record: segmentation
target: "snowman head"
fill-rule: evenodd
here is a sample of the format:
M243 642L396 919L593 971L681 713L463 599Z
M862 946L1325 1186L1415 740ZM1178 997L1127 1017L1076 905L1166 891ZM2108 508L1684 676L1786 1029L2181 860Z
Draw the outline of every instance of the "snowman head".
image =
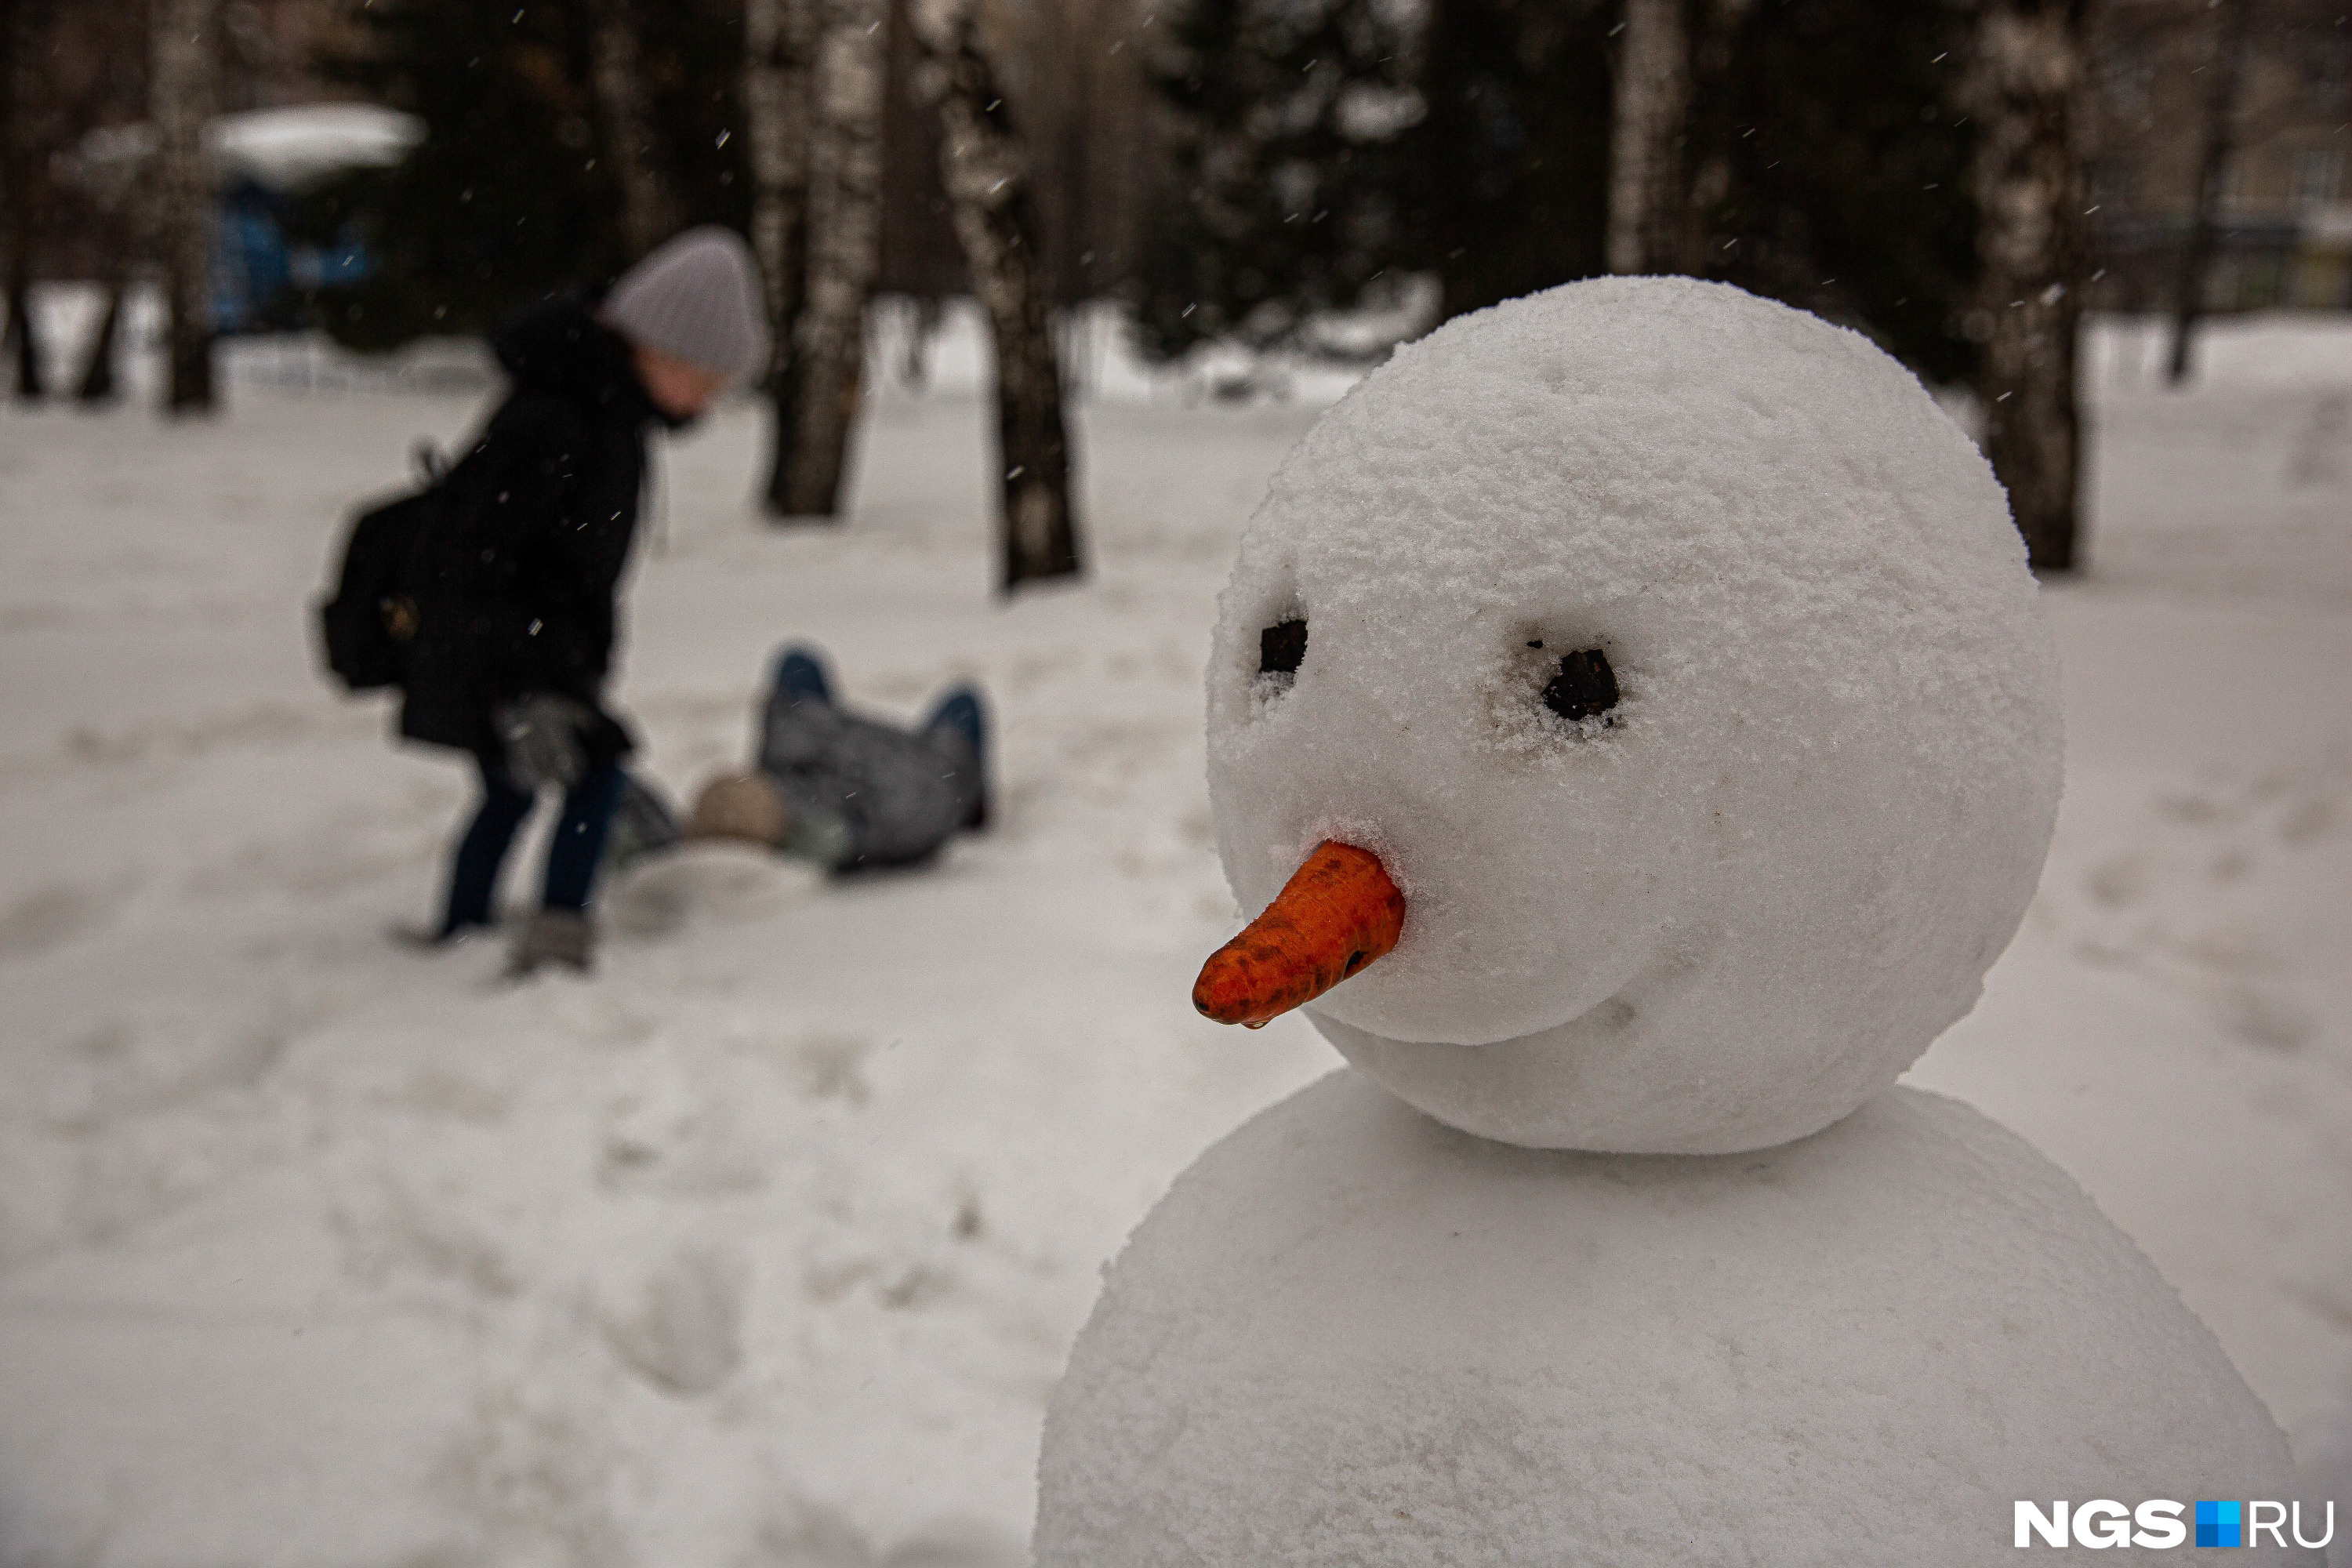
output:
M1456 320L1397 354L1321 420L1284 463L1242 543L1208 668L1210 783L1222 857L1237 900L1261 919L1205 970L1196 1001L1213 1016L1251 1023L1297 1002L1347 1058L1421 1110L1468 1131L1529 1146L1709 1153L1768 1146L1819 1130L1885 1088L1973 1003L2035 888L2060 795L2061 740L2054 653L2002 492L1981 457L1909 373L1857 334L1728 287L1683 279L1613 279L1574 284Z

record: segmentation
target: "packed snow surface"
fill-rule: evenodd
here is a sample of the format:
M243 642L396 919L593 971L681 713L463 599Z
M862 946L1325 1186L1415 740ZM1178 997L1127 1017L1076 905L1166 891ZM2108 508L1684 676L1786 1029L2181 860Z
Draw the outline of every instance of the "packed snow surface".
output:
M1412 1102L1462 1129L1522 1144L1630 1152L1722 1152L1771 1145L1817 1130L1886 1086L1973 1004L2035 889L2058 800L2062 749L2055 654L2003 495L1983 458L1909 373L1859 335L1727 286L1677 279L1611 279L1574 284L1457 319L1397 354L1330 411L1285 462L1244 537L1209 664L1210 785L1224 865L1244 910L1264 909L1316 842L1336 837L1378 852L1408 900L1401 945L1312 1005L1310 1016L1341 1053ZM1565 654L1602 652L1622 696L1609 710L1571 721L1544 703ZM1295 674L1261 671L1262 632L1303 620L1307 643Z
M1809 1140L1733 1158L1612 1158L1518 1149L1446 1129L1343 1071L1259 1116L1187 1170L1119 1258L1046 1417L1036 1547L1039 1568L1183 1568L1204 1563L1432 1568L1444 1564L1576 1563L1580 1568L2006 1561L2016 1498L2288 1498L2294 1486L2286 1443L2202 1324L2073 1181L2017 1138L1953 1100L1896 1089Z
M1298 404L1226 404L1099 360L1075 425L1095 575L1081 588L993 600L980 339L962 312L919 394L896 385L898 347L878 355L844 526L774 531L750 512L764 429L747 404L666 448L632 591L622 701L643 724L646 770L676 793L748 758L757 681L778 640L821 641L852 700L904 718L952 678L983 681L999 719L998 825L921 874L825 888L755 857L699 856L628 890L596 977L499 987L494 948L419 961L383 933L428 911L468 784L456 763L386 746L384 711L320 685L303 624L348 506L403 478L415 439L457 440L482 408L477 353L359 363L298 344L237 344L221 419L165 424L142 400L102 415L0 405L0 1563L89 1568L862 1568L1013 1564L1030 1531L1041 1413L1110 1258L1177 1173L1233 1128L1336 1065L1306 1020L1221 1029L1185 1004L1202 959L1240 926L1213 846L1202 774L1202 666L1241 529L1327 394L1301 370ZM2044 592L2063 668L2068 787L2041 890L1976 1011L1936 1043L1911 1079L1971 1102L2053 1157L2155 1259L2300 1445L2352 1402L2352 326L2280 318L2215 325L2186 393L2161 387L2158 333L2103 325L2085 353L2095 439L2090 579Z

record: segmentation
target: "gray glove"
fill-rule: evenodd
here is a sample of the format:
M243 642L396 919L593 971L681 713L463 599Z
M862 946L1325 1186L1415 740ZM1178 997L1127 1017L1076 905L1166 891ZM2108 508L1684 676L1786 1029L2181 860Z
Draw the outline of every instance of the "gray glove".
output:
M641 858L671 848L679 842L682 835L674 812L658 793L634 775L624 773L622 795L608 830L602 864L606 870L616 872Z
M533 692L493 708L492 721L502 745L507 770L518 782L530 786L551 785L568 789L587 771L581 731L593 718L589 709L578 700L554 693Z
M839 814L820 809L807 808L791 813L783 842L777 847L786 854L809 862L824 870L836 869L850 860L856 853L856 836L849 824Z

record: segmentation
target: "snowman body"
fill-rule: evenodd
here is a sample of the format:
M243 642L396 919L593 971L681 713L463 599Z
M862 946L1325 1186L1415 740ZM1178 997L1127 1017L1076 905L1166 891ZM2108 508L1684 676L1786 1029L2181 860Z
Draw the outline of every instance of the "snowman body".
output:
M1981 456L1908 373L1857 334L1717 284L1613 278L1571 285L1451 321L1365 379L1286 458L1244 538L1208 668L1209 780L1222 858L1251 927L1205 969L1195 1005L1231 1022L1291 996L1354 1068L1267 1111L1198 1161L1133 1237L1081 1338L1045 1421L1036 1545L1040 1568L1305 1564L1940 1564L2006 1560L2018 1502L2288 1498L2285 1443L2205 1328L2073 1183L2021 1142L1958 1104L1892 1086L1976 997L2038 883L2063 774L2055 654L2004 498ZM1332 900L1366 888L1368 915L1328 918Z
M1035 1544L1041 1568L1321 1565L1574 1564L1580 1568L2000 1563L2013 1555L2014 1502L2291 1498L2286 1445L2210 1333L2072 1181L2021 1141L1954 1100L1898 1088L1812 1137L1740 1157L1606 1156L1517 1148L1449 1130L1346 1070L1265 1111L1197 1161L1139 1229L1110 1276L1048 1414ZM2155 1561L2204 1560L2189 1544Z

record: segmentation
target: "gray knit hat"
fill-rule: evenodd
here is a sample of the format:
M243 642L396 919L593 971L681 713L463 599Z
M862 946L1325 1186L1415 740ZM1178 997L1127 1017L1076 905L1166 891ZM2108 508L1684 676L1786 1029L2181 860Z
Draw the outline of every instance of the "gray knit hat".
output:
M607 295L601 312L605 321L629 339L741 383L761 375L769 363L770 339L759 273L748 245L730 229L709 225L683 232L649 253L621 278Z

